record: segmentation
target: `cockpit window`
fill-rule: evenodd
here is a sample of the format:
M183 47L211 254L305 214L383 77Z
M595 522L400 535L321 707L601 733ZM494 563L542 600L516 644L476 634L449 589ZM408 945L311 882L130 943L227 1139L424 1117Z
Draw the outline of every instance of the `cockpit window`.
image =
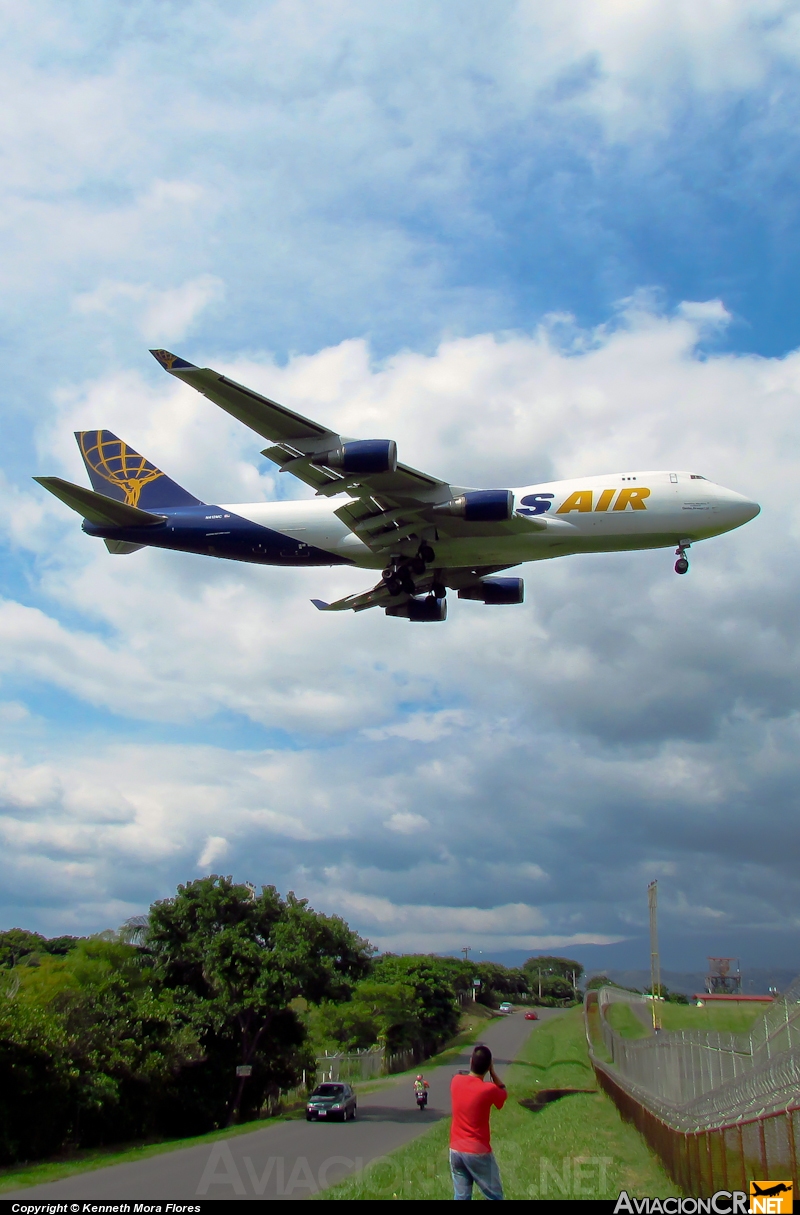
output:
M690 479L698 479L702 480L706 479L704 476L696 474L690 474Z

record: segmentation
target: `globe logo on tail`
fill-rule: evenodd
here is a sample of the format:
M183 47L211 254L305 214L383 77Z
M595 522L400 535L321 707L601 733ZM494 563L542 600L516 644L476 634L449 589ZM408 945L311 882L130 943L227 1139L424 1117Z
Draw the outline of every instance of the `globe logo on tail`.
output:
M122 499L128 506L138 506L144 486L164 476L160 470L120 439L106 431L88 431L79 434L79 444L82 455L89 470L122 494Z

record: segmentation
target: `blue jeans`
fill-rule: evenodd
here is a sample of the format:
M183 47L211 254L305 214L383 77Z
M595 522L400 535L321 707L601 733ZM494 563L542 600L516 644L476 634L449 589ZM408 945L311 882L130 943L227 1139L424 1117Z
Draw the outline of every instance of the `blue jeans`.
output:
M478 1154L461 1152L450 1149L450 1165L454 1188L454 1200L472 1200L473 1183L476 1183L487 1200L503 1200L504 1197L499 1169L493 1153Z

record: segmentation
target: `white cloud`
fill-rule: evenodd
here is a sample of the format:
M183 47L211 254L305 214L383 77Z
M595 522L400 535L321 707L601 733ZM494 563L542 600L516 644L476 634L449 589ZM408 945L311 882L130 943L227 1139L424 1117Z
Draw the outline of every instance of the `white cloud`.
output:
M148 284L105 281L92 291L77 294L73 305L79 313L111 315L120 310L130 313L130 304L134 306L139 315L137 323L143 336L147 341L162 342L174 341L184 337L202 311L210 304L223 298L224 286L221 280L209 274L203 274L172 289L159 290Z
M401 738L411 741L430 743L435 742L451 734L456 730L465 728L467 724L467 714L461 710L448 709L432 713L415 713L402 722L377 728L364 729L364 736L374 741L382 741L392 737Z
M505 949L523 949L536 950L585 944L609 944L622 938L593 933L556 934L538 931L546 927L546 920L540 909L523 904L502 905L490 908L458 907L424 904L397 904L383 898L355 894L349 890L329 888L315 898L315 905L337 910L380 948L387 951L451 952L467 945L475 951Z
M252 314L243 346L291 316L353 317L349 332L363 332L379 321L379 306L392 324L405 309L424 319L447 316L456 327L499 303L471 283L455 287L447 247L503 225L485 201L508 189L505 165L533 166L533 181L551 181L553 147L565 150L603 181L604 157L623 145L637 149L668 136L683 141L685 108L694 99L693 126L713 136L742 97L769 90L771 75L795 68L800 52L797 17L791 0L721 0L698 6L687 0L642 0L637 4L568 0L558 5L520 0L499 14L478 3L463 3L455 22L450 8L311 3L307 19L283 6L244 5L232 20L228 5L206 3L202 25L187 25L183 11L164 12L160 26L162 45L182 45L180 61L155 54L146 22L121 29L55 12L51 0L34 0L25 30L8 28L6 68L1 86L3 252L0 297L18 315L20 298L55 300L54 285L129 330L128 300L151 341L178 338L216 294L220 277L231 287L237 325ZM773 87L762 100L761 128L794 131L792 99ZM195 287L175 286L191 265ZM574 238L587 221L580 214L569 233ZM107 339L109 324L88 333Z
M202 869L205 869L224 857L227 853L229 849L228 840L221 836L209 836L206 841L205 845L197 861L197 866Z
M404 835L413 835L420 831L424 831L430 827L429 821L421 815L409 812L405 813L397 812L382 824L389 830Z
M705 301L682 301L679 305L677 311L688 320L700 326L723 327L730 323L732 318L731 314L725 307L720 299Z

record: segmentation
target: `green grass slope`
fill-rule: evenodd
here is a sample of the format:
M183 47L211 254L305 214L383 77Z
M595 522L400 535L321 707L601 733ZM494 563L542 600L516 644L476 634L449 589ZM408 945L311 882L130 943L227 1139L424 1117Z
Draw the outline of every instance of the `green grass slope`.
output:
M616 1198L622 1188L635 1195L665 1196L681 1194L634 1128L623 1122L611 1100L599 1091L565 1097L534 1113L518 1104L544 1088L595 1088L584 1037L581 1009L574 1009L536 1027L506 1079L510 1094L504 1110L493 1114L493 1146L500 1165L507 1198L562 1200ZM448 1161L449 1121L443 1121L417 1140L322 1194L321 1200L453 1200Z

